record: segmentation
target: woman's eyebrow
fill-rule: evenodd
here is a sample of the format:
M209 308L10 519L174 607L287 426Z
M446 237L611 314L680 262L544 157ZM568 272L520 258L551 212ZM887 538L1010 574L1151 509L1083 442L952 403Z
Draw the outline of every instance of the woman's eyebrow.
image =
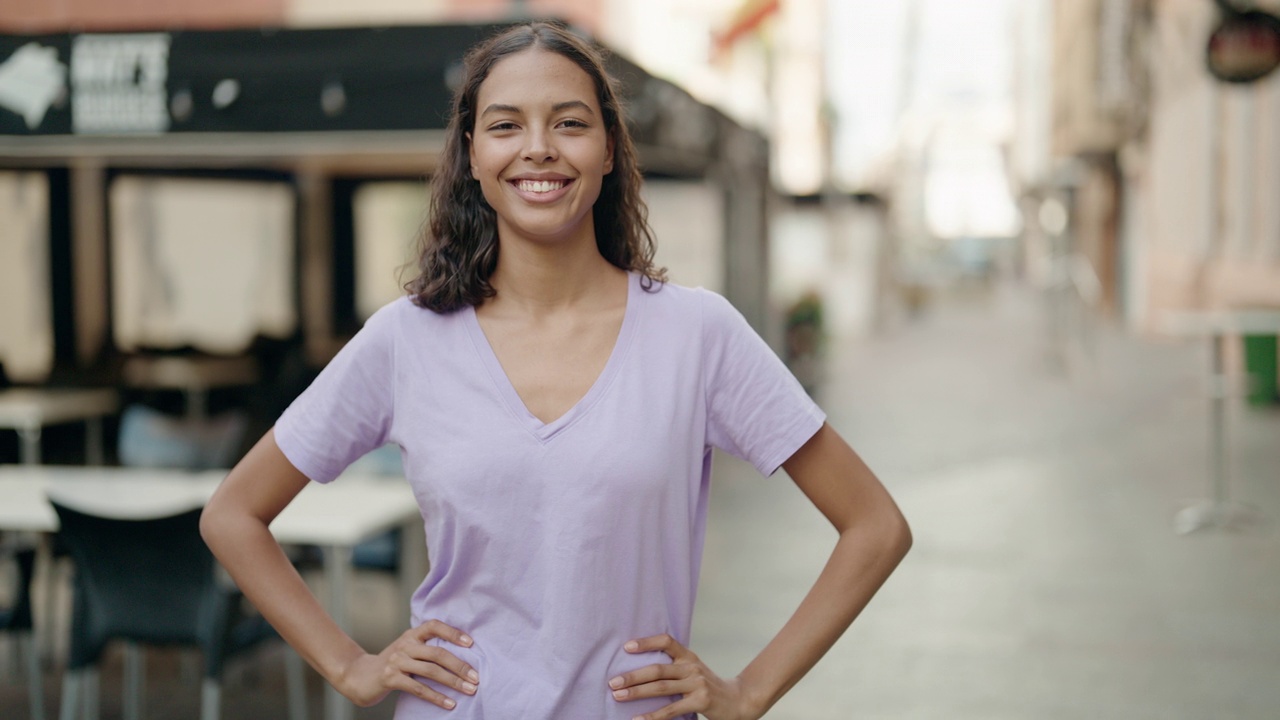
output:
M510 105L500 104L491 104L481 113L481 117L495 112L512 113L518 114L520 110L518 107Z
M552 112L560 112L570 108L582 110L590 114L594 115L594 113L588 104L579 100L572 100L568 101L560 102L552 106Z
M592 108L586 103L580 100L571 100L555 103L550 110L554 113L558 113L568 109L576 109L584 111L589 114L594 115ZM504 113L521 114L521 108L511 105L495 103L487 106L481 114L481 118L491 113Z

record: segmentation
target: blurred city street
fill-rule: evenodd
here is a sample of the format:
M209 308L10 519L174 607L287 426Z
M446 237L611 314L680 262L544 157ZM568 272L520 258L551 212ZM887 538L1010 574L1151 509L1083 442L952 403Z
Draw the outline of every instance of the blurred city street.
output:
M533 17L553 18L598 44L619 90L657 255L673 282L720 292L783 358L897 500L914 531L914 548L848 632L768 716L773 720L1135 720L1272 719L1280 717L1280 15L1280 0L627 0L276 0L261 2L18 0L0 7L0 481L45 464L71 474L161 469L180 484L201 469L223 477L380 307L403 296L431 230L431 178L449 177L452 95L466 85L461 57L476 40ZM820 573L837 535L783 472L761 479L750 465L723 454L716 458L691 648L720 674L736 675L780 629ZM25 511L0 514L0 720L31 718L20 636L31 629L23 592L30 591L42 647L44 718L58 717L73 620L70 559L22 579L33 544L49 550L59 527L42 485ZM368 651L384 648L403 631L406 588L389 567L420 579L422 545L384 521L301 549L308 584ZM282 642L228 666L221 718L263 720L290 717ZM194 649L147 648L142 718L182 720L201 716L201 657ZM101 719L127 720L123 642L111 644L101 665ZM1215 499L1245 506L1248 522L1187 532L1185 509ZM308 670L308 718L347 719L349 706ZM391 444L371 471L396 484L405 473ZM416 533L420 500L405 491L398 522ZM392 720L395 700L354 711L357 720ZM144 518L155 487L120 497ZM0 511L13 511L27 487L5 486ZM353 501L316 524L360 516Z
M916 544L906 561L830 655L775 708L770 718L1267 718L1280 703L1273 679L1280 668L1280 630L1273 621L1280 580L1275 522L1279 515L1280 412L1233 409L1229 434L1234 497L1257 507L1271 520L1255 532L1175 535L1172 518L1183 505L1208 495L1207 353L1201 344L1148 343L1109 327L1099 329L1096 368L1068 378L1047 364L1041 297L1010 284L952 297L918 320L877 337L845 341L832 349L830 382L822 397L833 423L886 482L912 524ZM749 470L723 462L712 505L711 530L695 627L695 647L716 666L735 672L779 625L819 569L834 534L785 480L759 481Z

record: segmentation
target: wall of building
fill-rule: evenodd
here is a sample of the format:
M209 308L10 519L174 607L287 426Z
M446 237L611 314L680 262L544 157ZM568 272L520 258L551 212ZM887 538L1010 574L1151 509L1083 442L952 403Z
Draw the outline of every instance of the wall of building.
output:
M1171 311L1252 306L1280 307L1280 72L1252 85L1232 86L1213 79L1205 69L1204 48L1220 13L1213 3L1196 0L1055 0L1053 17L1052 162L1057 167L1071 166L1072 220L1078 250L1089 258L1102 282L1104 310L1112 310L1138 328L1157 332L1166 327Z
M0 33L44 33L74 31L108 31L167 28L211 28L277 26L283 22L289 0L219 0L215 2L200 0L129 0L125 2L105 2L101 0L5 0L0 6Z
M604 0L359 0L217 0L132 0L117 2L98 0L6 0L0 7L0 32L31 33L78 31L113 31L137 29L258 27L263 26L306 26L371 25L388 23L490 22L524 14L561 17L597 35L604 24Z
M1155 6L1155 37L1151 59L1153 89L1149 136L1138 180L1144 189L1143 234L1132 240L1144 244L1146 313L1139 320L1142 326L1157 330L1168 311L1189 308L1220 308L1256 305L1280 307L1280 71L1252 85L1229 86L1211 79L1203 66L1203 46L1217 16L1211 4L1192 0L1164 0Z

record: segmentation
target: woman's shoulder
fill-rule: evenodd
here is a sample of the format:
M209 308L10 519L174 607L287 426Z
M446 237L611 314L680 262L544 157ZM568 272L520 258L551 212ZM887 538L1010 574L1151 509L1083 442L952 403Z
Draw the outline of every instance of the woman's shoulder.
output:
M450 312L439 312L422 306L416 303L413 295L407 293L383 305L370 316L368 322L378 322L385 323L405 321L410 321L420 323L448 323L457 322L466 309Z
M640 275L637 279L641 289L641 296L645 298L648 304L671 312L682 313L692 313L696 316L701 315L707 306L728 305L727 301L717 292L702 286L689 286L670 281L649 281Z
M438 337L450 328L459 327L466 309L449 313L441 313L421 306L415 303L412 295L405 295L388 302L373 313L364 323L361 333L389 336L393 338L414 337Z
M703 331L735 325L742 317L738 310L719 292L702 286L688 286L668 281L664 283L654 282L648 290L644 291L643 277L641 280L642 294L655 309L655 313L665 315L669 321L686 325L694 325Z

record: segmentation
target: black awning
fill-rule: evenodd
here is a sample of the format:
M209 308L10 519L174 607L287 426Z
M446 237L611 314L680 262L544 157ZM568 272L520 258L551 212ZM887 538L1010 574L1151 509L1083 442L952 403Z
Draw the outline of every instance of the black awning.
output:
M196 132L285 132L429 129L443 128L451 100L447 76L467 47L499 26L458 25L286 30L282 29L90 34L0 37L0 135L124 135Z
M462 55L476 41L506 26L499 24L300 29L197 30L39 35L0 35L0 143L20 151L24 137L39 142L39 154L76 154L87 140L128 141L130 153L160 136L166 153L186 134L199 146L199 133L224 140L239 133L260 139L279 132L300 134L440 130L446 125L451 99L451 80L459 74ZM734 123L669 82L653 76L619 55L608 55L609 70L619 80L633 135L650 167L685 174L704 174L715 156L724 131Z

